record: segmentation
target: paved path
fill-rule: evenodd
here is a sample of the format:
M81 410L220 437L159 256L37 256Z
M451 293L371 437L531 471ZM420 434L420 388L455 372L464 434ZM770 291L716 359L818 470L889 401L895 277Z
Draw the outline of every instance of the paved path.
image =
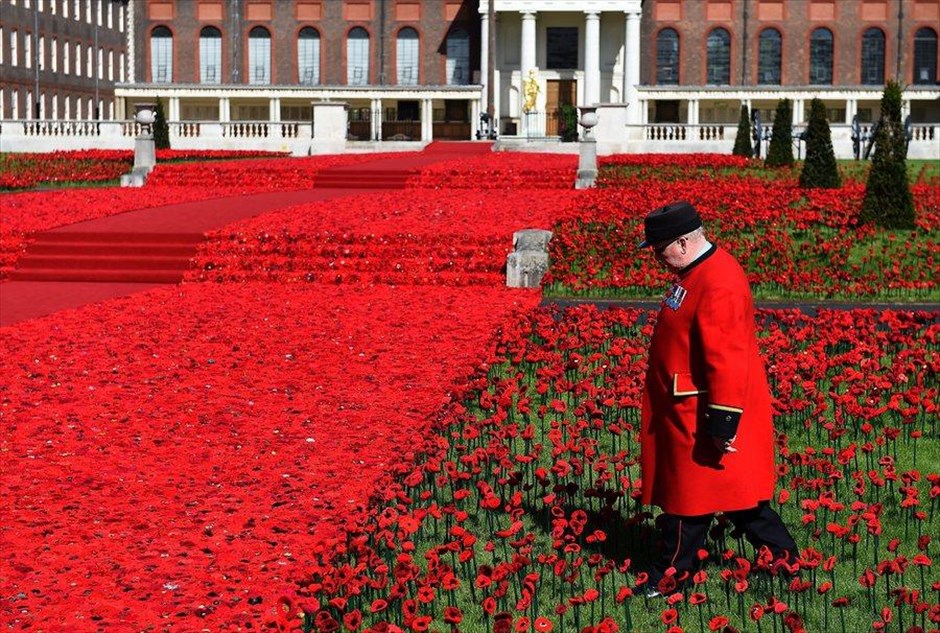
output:
M380 191L373 186L366 187L320 188L292 191L281 191L199 201L137 210L51 229L45 234L132 234L205 233L248 218L296 205ZM128 295L161 285L154 283L63 281L8 281L0 282L0 327L51 314L57 311ZM428 165L461 157L477 155L490 151L492 144L471 142L439 143L430 144L423 152L406 152L399 156L385 157L332 170L346 172L367 184L373 184L371 173L417 171Z

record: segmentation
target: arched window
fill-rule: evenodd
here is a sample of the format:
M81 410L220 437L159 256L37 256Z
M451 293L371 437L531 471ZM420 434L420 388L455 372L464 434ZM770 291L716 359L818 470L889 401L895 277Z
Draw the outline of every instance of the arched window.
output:
M707 83L711 85L730 85L730 61L731 57L730 46L730 34L725 28L716 28L709 35L707 41Z
M831 85L833 81L833 34L828 28L817 28L812 32L810 40L810 70L809 83L813 85Z
M220 84L222 55L221 48L221 33L218 28L211 26L202 27L200 32L199 45L200 83L211 84Z
M781 81L782 53L782 38L779 31L771 27L761 32L759 37L758 74L757 84L772 85L779 85Z
M938 35L936 31L928 27L924 27L915 32L914 43L914 72L913 83L921 85L937 83L937 65Z
M397 39L396 52L397 84L402 85L416 85L418 81L419 47L419 37L417 31L410 27L405 27L399 31Z
M355 27L349 33L347 40L347 85L367 85L369 81L369 34L363 27Z
M863 34L861 52L861 84L866 85L884 85L885 69L885 35L879 28L873 27L866 30Z
M657 35L656 46L656 79L658 84L667 85L677 85L679 81L679 37L677 31L671 28L665 28Z
M306 85L315 85L320 83L320 33L315 29L308 26L299 31L297 52L298 56L298 75L299 83Z
M151 81L155 83L171 83L173 79L173 39L171 31L166 26L157 26L152 30L150 43L151 47ZM80 74L79 54L76 48L76 73Z
M248 65L249 71L249 84L258 85L271 84L271 38L270 33L265 27L257 26L250 30L248 40L249 46Z
M448 34L446 45L447 56L446 63L447 85L465 85L470 83L470 37L466 30L456 29Z

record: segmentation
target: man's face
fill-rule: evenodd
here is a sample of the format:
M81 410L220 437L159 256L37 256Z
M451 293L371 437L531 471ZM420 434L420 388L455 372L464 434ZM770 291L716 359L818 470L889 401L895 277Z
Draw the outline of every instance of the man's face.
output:
M658 243L653 245L652 248L656 260L671 270L676 271L680 270L687 265L686 259L687 251L687 238L683 237L679 237L672 240Z

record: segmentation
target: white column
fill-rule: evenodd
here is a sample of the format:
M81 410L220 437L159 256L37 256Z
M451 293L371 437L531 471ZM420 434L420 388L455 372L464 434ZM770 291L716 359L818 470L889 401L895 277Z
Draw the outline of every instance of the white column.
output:
M269 100L269 122L276 122L280 121L280 98L276 97L271 97Z
M488 75L489 53L489 13L481 13L481 43L480 66L480 83L482 86L482 98L481 103L482 111L486 113L488 104L488 83L489 79ZM479 121L477 117L474 122Z
M851 98L846 101L846 118L845 123L851 125L854 117L858 111L858 103L857 99Z
M688 111L687 116L689 125L697 125L699 122L699 99L690 99L688 102Z
M168 121L180 121L180 101L179 97L170 97L168 100Z
M422 103L421 122L422 120L421 133L421 140L425 142L429 142L433 140L433 113L432 100L428 99L424 99Z
M520 68L523 81L531 68L536 67L536 12L523 12L522 17L521 40L521 66Z
M220 122L226 123L231 121L231 105L229 97L221 97L219 101L219 118Z
M587 11L585 15L585 70L584 105L592 105L600 102L600 14L595 11Z
M798 98L793 101L792 121L792 125L799 125L803 123L803 119L805 102L804 99Z
M482 112L481 107L482 101L476 100L472 100L470 103L470 120L471 124L470 128L470 140L477 138L476 134L480 129L480 116Z
M648 117L645 111L645 104L640 102L636 86L640 83L640 22L641 14L637 12L628 12L626 16L625 25L624 58L624 87L623 91L624 101L628 106L626 114L628 123L634 124L645 123Z
M127 54L125 58L127 66L126 71L127 81L132 84L136 82L135 76L136 74L135 61L137 57L136 46L136 14L135 5L138 3L128 2L126 29L127 33L125 41L127 44Z
M382 103L380 99L373 99L371 103L372 121L372 133L373 139L382 140Z

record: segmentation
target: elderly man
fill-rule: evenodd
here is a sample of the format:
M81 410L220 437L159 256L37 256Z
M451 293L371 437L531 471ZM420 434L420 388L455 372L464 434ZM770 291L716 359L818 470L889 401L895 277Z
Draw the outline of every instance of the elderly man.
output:
M714 514L722 511L756 548L765 547L776 560L798 555L797 546L778 515L768 504L774 493L775 477L771 397L756 338L753 303L745 272L730 254L707 241L698 212L690 203L682 201L652 211L644 220L645 239L639 247L652 249L656 259L677 276L665 297L652 335L642 411L641 452L643 503L659 506L664 512L656 519L664 545L660 556L650 568L649 595L670 591L674 581L681 582L693 568Z

